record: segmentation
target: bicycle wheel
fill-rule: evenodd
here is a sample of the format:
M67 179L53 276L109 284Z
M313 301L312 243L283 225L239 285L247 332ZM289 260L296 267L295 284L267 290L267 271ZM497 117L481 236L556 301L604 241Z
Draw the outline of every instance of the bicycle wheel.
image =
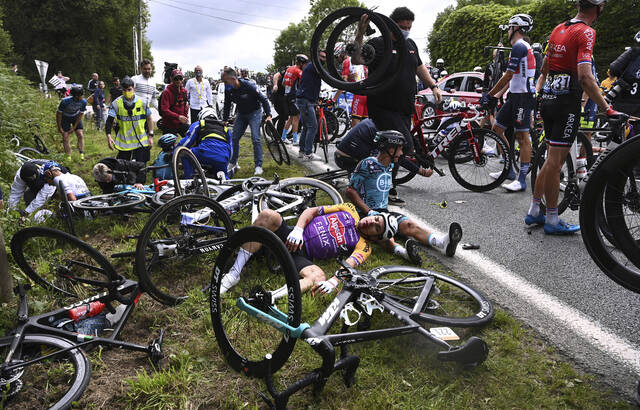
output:
M493 317L494 313L492 304L481 294L469 286L455 279L439 273L419 268L404 266L378 267L369 273L378 281L378 287L385 295L385 300L398 309L407 312L411 312L427 280L434 279L433 287L419 315L419 320L431 323L460 327L480 326L489 322Z
M145 290L162 303L170 305L178 304L186 298L189 291L195 288L202 289L208 280L208 271L203 267L212 266L221 248L233 232L233 224L226 212L215 200L199 195L184 195L174 199L156 210L144 226L136 247L135 270Z
M332 186L322 181L316 179L303 177L286 178L278 183L279 184L270 188L268 192L262 195L258 204L258 210L271 209L281 214L285 220L297 218L305 209L313 207L340 204L343 200L339 192Z
M417 175L417 173L409 170L403 167L399 164L395 165L399 167L397 174L393 180L393 185L395 186L407 183ZM419 165L419 161L413 153L408 155L404 155L405 159L406 159Z
M494 132L483 128L474 128L472 132L473 138L469 138L469 131L465 130L453 140L448 148L449 153L448 164L453 178L463 187L475 192L483 192L491 190L501 185L509 174L511 163L507 143ZM499 178L495 179L489 174L500 172ZM476 150L478 154L478 159L474 158Z
M325 109L324 111L326 122L328 139L326 141L330 141L338 137L339 129L339 125L338 120L335 114L331 111Z
M271 122L264 121L262 125L262 130L265 141L268 149L274 161L279 165L281 165L283 161L283 157L280 149L280 145L277 139L277 131Z
M331 141L333 141L337 138L340 138L345 135L348 130L349 130L351 125L349 116L347 112L344 108L338 107L333 111L338 123L338 128L336 134L331 136Z
M579 189L579 184L573 164L571 153L568 153L563 166L560 172L560 190L557 207L558 209L558 214L562 214L571 204L572 201L577 201L580 196ZM531 186L533 191L537 179L537 175L544 165L548 153L547 144L541 144L532 161L531 174ZM578 133L577 137L578 153L585 155L587 163L587 170L592 166L595 160L591 143L587 137L582 133ZM543 197L540 206L542 212L546 214L546 203Z
M327 124L326 117L321 117L319 123L319 128L318 133L319 131L319 144L323 151L325 160L325 163L328 163L329 158L328 153L328 148L329 138Z
M280 146L280 151L282 155L283 161L286 165L291 165L291 162L288 150L284 142L279 136L276 140Z
M119 278L113 267L104 256L88 244L69 234L55 229L44 227L30 227L18 231L13 237L10 245L13 258L23 272L31 279L42 286L55 292L59 295L76 300L94 295L97 291L107 288L109 284ZM83 281L93 281L88 283Z
M265 354L271 354L272 358L271 372L275 372L282 367L292 352L297 339L288 333L284 333L238 307L238 301L242 298L251 306L267 313L274 313L271 308L275 306L279 311L278 317L292 327L296 327L300 324L301 310L301 295L297 273L291 256L281 240L273 233L261 227L248 227L240 230L231 237L217 258L211 279L210 307L212 323L218 344L226 360L233 369L248 376L265 377L267 370L265 360ZM232 268L241 246L252 254L242 269L239 282L224 294L219 294L223 276ZM257 251L260 246L270 250L270 257L280 268L273 272L268 269L264 252ZM270 292L284 289L283 295L272 304Z
M175 150L172 159L172 166L175 192L177 196L189 194L200 194L209 197L209 190L206 176L198 160L188 147L180 147ZM184 181L188 181L185 185Z
M72 202L73 207L82 210L96 211L115 210L120 210L130 208L145 202L147 197L144 194L124 191L113 193L87 197Z
M82 396L89 382L91 374L91 363L82 349L73 349L48 359L6 372L2 371L4 365L0 365L1 376L0 381L0 408L38 408L67 409ZM9 366L23 362L28 362L73 346L73 343L62 338L43 334L30 334L25 336L18 348L13 354L12 360L5 364ZM0 355L2 359L8 357L14 337L5 337L0 339Z
M23 155L32 159L37 159L42 157L43 153L40 151L34 148L28 147L23 147L18 150L17 153Z
M74 215L74 209L67 196L64 192L64 187L61 180L58 185L58 192L60 193L61 199L59 206L59 215L67 229L67 230L71 235L76 236L73 219Z
M34 135L34 144L37 150L42 153L45 154L49 154L49 151L43 139L38 135Z

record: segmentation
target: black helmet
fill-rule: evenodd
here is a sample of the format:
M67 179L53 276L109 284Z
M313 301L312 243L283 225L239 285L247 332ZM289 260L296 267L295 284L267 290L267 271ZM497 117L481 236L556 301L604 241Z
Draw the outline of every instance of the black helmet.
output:
M406 144L406 140L403 134L398 131L394 130L388 130L384 131L377 131L374 141L379 149L385 149L388 147L399 146L403 146Z
M83 96L83 92L84 93L82 85L75 84L71 87L70 92L71 96Z
M307 62L308 60L307 56L303 54L298 54L297 56L296 54L295 60L296 64L303 64Z
M128 76L125 76L121 81L120 83L122 88L125 89L132 87L134 87L134 83L132 79Z
M33 182L39 177L40 173L40 167L32 161L29 161L22 165L19 172L20 178L24 181L29 182Z

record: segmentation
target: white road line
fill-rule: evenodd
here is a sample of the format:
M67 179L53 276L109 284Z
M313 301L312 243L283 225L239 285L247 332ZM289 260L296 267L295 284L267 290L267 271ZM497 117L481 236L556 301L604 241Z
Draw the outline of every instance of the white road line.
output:
M581 337L592 345L615 359L631 368L635 373L640 374L640 350L632 343L578 310L567 305L557 298L546 293L540 288L530 283L511 271L476 252L467 252L463 253L456 253L455 257L462 260L518 296L524 301L541 311L548 314ZM419 222L430 231L440 235L445 234L428 225L418 216L403 208L392 206L390 208L407 216Z

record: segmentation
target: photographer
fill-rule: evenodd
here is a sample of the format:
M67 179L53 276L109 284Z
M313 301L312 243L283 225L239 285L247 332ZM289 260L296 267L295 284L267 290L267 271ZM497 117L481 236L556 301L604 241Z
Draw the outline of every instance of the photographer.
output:
M613 103L614 109L621 111L634 116L640 116L640 31L634 36L635 45L624 52L610 65L610 71L611 75L618 78L612 89L607 95L607 100Z

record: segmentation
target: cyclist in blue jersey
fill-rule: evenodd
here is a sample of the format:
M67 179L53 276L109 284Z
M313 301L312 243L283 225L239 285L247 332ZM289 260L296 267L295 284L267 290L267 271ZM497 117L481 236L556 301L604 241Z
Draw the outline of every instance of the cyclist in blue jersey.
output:
M228 130L217 117L215 108L210 107L205 107L198 113L198 120L191 125L184 138L179 141L178 146L184 146L190 148L203 166L211 169L213 173L219 177L230 178L227 171L232 152L232 142ZM183 165L185 176L190 177L193 171L189 161L184 161Z
M389 192L392 185L392 170L401 156L405 140L403 133L393 130L377 132L377 141L379 152L376 157L369 157L363 160L358 164L347 188L346 194L350 201L356 205L361 216L372 216L388 212ZM381 243L386 249L406 259L418 264L421 262L418 252L420 244L432 246L445 252L447 256L454 256L457 245L462 236L462 230L459 224L454 222L450 226L448 234L439 237L429 231L404 215L396 212L391 212L398 222L398 228L400 233L409 238L404 247L398 244L391 238Z
M63 140L63 144L67 161L71 160L70 154L71 150L69 138L74 131L78 139L78 149L80 153L81 160L84 160L84 140L82 119L86 108L87 102L83 95L83 86L75 85L70 89L71 96L64 98L60 101L56 115L57 126Z
M508 24L509 28L508 33L512 48L506 72L489 92L484 94L481 100L481 105L494 105L489 102L495 102L498 94L509 84L509 97L498 113L492 130L504 139L504 133L506 128L513 126L520 148L520 171L517 178L512 168L507 178L515 181L501 186L512 193L526 190L526 176L530 167L532 151L529 137L533 110L535 106L535 87L534 80L536 72L536 63L534 53L529 43L524 40L525 33L529 32L533 26L533 20L528 14L517 14L510 18ZM489 174L497 179L501 173L497 172Z
M333 292L339 282L334 276L327 281L324 271L312 261L336 258L346 251L352 253L345 262L354 267L363 263L372 252L369 242L392 238L397 231L397 221L392 215L385 213L360 218L353 204L344 203L336 205L307 208L300 216L295 226L290 228L280 214L272 210L263 210L254 223L255 226L262 226L274 232L285 244L293 256L293 260L300 277L300 287L303 292L311 287L313 295ZM237 258L229 272L222 278L221 295L240 281L242 269L253 253L258 251L259 243L247 243L239 250ZM273 292L272 297L277 299L288 291L284 287Z

